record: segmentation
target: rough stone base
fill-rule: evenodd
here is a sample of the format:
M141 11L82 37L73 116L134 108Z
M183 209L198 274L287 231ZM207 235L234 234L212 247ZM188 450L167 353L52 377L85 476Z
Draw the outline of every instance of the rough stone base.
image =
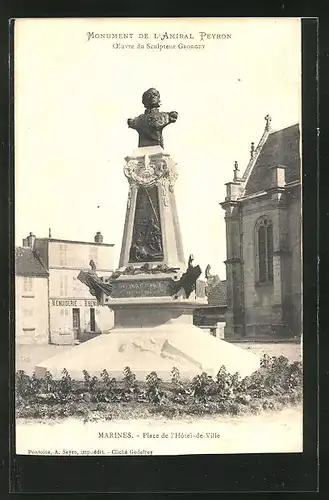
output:
M260 360L258 356L239 347L214 337L191 324L184 325L173 321L161 326L150 328L120 328L111 330L109 334L104 334L38 364L35 369L36 376L43 377L47 370L56 378L61 378L63 368L67 369L73 379L83 379L83 370L87 370L91 376L99 376L103 369L107 370L110 376L119 379L123 378L123 369L128 366L139 380L144 380L147 374L154 371L164 380L171 380L171 371L174 366L178 368L182 378L190 378L203 372L215 377L222 364L226 366L227 371L231 373L239 372L243 376L248 375L259 368Z
M267 338L265 337L272 338L282 338L286 337L288 338L292 336L290 328L286 325L282 324L274 324L276 323L266 324L259 323L255 324L246 324L245 336L251 338L253 337L258 338L262 337Z

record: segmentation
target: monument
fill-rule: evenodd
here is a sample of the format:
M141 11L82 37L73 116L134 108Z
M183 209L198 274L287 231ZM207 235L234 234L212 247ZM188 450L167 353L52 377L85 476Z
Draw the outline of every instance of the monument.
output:
M243 376L259 368L258 356L212 336L193 325L193 309L207 302L204 292L199 294L198 279L202 272L198 265L193 265L193 255L185 262L174 189L178 174L175 161L164 148L163 129L178 120L177 111L160 112L160 93L152 87L143 93L142 99L145 109L144 113L128 121L128 126L138 132L138 149L125 158L124 173L128 181L129 187L119 266L111 276L99 278L93 262L89 272L80 272L78 277L103 306L107 306L114 311L114 328L101 335L39 364L36 368L36 376L43 376L48 369L56 378L65 367L74 378L82 378L82 371L86 370L93 375L99 375L104 368L112 377L121 378L125 367L129 367L139 379L143 379L153 370L164 380L170 380L172 367L178 368L182 378L190 378L203 372L215 376L223 364L229 372L239 372Z

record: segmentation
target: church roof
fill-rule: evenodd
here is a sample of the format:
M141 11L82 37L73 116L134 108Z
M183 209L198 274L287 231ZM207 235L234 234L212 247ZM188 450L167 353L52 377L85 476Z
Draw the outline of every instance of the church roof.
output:
M245 187L244 196L249 195L269 189L271 180L271 172L270 167L274 165L282 165L286 167L286 183L288 183L300 180L300 134L299 125L296 124L281 130L270 132L259 154Z
M36 254L31 248L27 247L15 247L15 274L19 276L27 276L31 277L36 276L47 276L48 272Z

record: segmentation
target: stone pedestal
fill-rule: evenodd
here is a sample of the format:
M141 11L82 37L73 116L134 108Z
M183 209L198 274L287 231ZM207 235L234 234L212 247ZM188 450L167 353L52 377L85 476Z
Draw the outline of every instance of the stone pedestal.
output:
M259 368L259 358L251 352L219 339L193 325L193 311L196 301L186 299L175 301L169 298L142 298L130 300L118 299L114 306L115 316L115 327L107 334L103 334L66 352L39 364L36 368L36 376L43 377L48 369L55 378L60 378L64 367L74 379L83 379L82 370L87 370L91 376L99 376L103 369L107 370L110 376L122 380L124 368L128 366L139 380L144 380L150 372L155 371L162 380L167 381L171 380L171 371L173 367L178 368L182 379L189 379L203 372L215 377L223 364L230 373L238 372L244 377Z
M259 367L259 357L247 351L218 339L193 325L193 309L207 302L204 294L198 293L198 286L190 293L188 287L181 285L186 268L174 192L174 185L177 175L174 160L159 146L136 149L132 156L127 157L124 172L129 182L129 191L119 267L111 277L98 279L90 277L91 286L98 286L99 301L114 311L114 326L109 332L76 347L68 352L47 360L36 367L36 376L43 376L47 369L57 378L65 367L73 378L82 378L84 369L92 375L99 375L105 368L112 377L122 378L124 368L128 366L136 375L137 379L144 379L147 374L154 370L164 380L170 380L172 367L178 367L182 377L190 378L205 371L214 376L223 364L230 373L237 372L246 376ZM193 283L193 269L199 271L189 262ZM107 286L111 293L106 293Z
M124 172L129 182L129 191L119 267L121 269L131 265L135 266L146 262L166 264L171 267L177 267L185 270L185 262L180 229L174 193L174 184L177 178L176 165L170 155L159 146L139 148L130 156L126 157L126 164L124 168ZM143 256L141 250L143 246L147 253ZM148 234L153 232L153 242Z

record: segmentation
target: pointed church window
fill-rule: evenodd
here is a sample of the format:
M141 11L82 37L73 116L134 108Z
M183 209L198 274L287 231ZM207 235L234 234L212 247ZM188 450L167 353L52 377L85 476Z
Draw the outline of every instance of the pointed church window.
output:
M258 230L258 235L259 257L259 282L264 283L262 282L266 282L266 235L265 228L264 226L260 226Z
M256 239L257 275L258 273L257 280L260 283L269 283L273 281L273 229L272 222L266 218L259 220L256 227L256 233L257 237Z
M273 281L273 228L270 224L267 228L267 280L271 282Z

